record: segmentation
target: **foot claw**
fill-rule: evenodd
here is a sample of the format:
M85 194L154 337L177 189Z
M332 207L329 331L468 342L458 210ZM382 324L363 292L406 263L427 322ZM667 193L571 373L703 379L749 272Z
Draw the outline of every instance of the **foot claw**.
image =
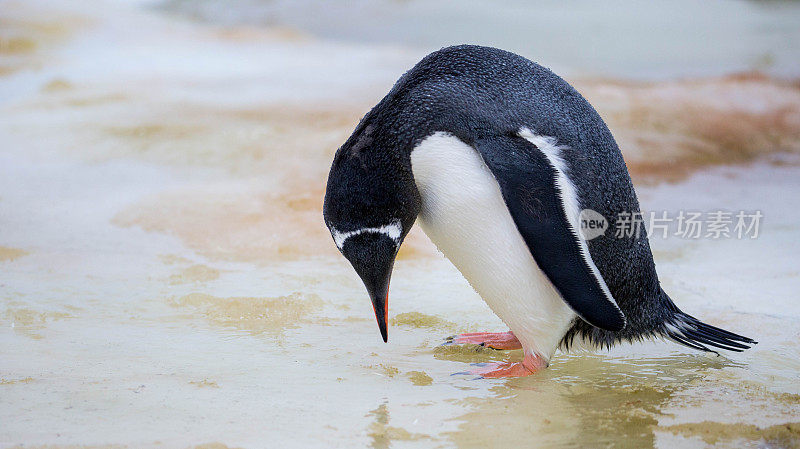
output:
M456 344L473 344L484 347L501 350L505 350L522 349L521 344L511 331L502 333L468 333L447 337L445 340L445 345Z
M473 371L462 371L460 372L452 373L451 376L464 375L473 375L477 374ZM472 381L479 380L481 380L485 378L482 376L477 376L479 377L474 377L470 379L468 379Z
M527 353L521 362L516 362L471 363L471 365L478 368L465 372L461 372L456 374L468 374L479 375L479 378L502 378L521 377L531 375L547 366L547 361L538 356Z

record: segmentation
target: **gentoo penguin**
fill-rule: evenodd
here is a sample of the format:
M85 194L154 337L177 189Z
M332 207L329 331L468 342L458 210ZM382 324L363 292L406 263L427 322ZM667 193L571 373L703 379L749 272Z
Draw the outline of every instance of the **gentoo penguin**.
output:
M557 348L568 349L577 342L607 348L619 342L662 337L698 350L711 351L710 346L740 352L755 341L707 324L681 311L660 286L644 226L628 237L617 238L614 233L587 240L579 233L581 210L593 210L612 222L620 213L639 214L639 204L621 152L605 123L589 103L560 76L518 55L494 48L464 45L445 48L428 55L401 77L388 94L360 122L351 136L336 152L328 179L323 216L335 243L363 281L371 300L383 340L387 342L387 305L389 282L396 253L415 221L510 329L504 333L477 333L454 336L452 343L473 343L501 349L523 349L523 361L491 364L473 372L488 377L526 376L546 367Z

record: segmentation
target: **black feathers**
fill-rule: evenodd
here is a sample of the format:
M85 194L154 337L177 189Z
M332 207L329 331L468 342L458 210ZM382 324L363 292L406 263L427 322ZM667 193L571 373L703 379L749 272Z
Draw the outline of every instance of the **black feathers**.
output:
M712 349L707 346L738 352L748 349L757 342L751 339L716 327L702 322L691 316L682 312L678 312L674 320L665 324L664 335L676 342L694 349L717 353Z
M639 325L648 330L632 332L627 328L620 332L610 332L600 329L590 327L578 320L561 341L561 347L566 350L571 347L576 337L582 338L585 342L598 348L609 348L619 342L633 342L662 337L695 350L717 353L716 349L722 349L739 353L758 343L755 340L705 323L692 316L681 311L672 301L664 291L659 289L660 293L656 296L657 300L640 303L651 307L645 308L646 312L639 312Z
M492 138L483 138L475 140L475 146L498 182L507 207L517 227L537 264L553 284L564 300L583 320L592 325L610 331L620 331L625 325L625 317L611 296L604 292L605 282L593 272L588 255L582 254L579 237L572 229L564 209L562 195L554 180L556 171L539 149L522 137L497 136Z

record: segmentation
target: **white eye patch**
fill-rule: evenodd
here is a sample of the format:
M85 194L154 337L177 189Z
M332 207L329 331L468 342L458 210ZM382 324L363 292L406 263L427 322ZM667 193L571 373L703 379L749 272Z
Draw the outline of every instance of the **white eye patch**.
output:
M331 233L335 243L339 250L342 250L345 242L351 237L364 233L378 233L386 235L394 241L396 245L399 244L402 233L402 228L400 220L395 220L391 223L378 227L368 227L346 232L341 232L331 226Z

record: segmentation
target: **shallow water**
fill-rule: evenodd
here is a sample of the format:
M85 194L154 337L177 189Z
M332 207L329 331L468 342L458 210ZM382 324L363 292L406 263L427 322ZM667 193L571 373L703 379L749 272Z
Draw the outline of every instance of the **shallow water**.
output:
M800 409L800 306L797 301L800 212L795 199L800 189L797 134L798 88L768 79L699 81L648 86L595 82L585 84L587 94L628 143L623 148L639 183L639 197L647 210L761 210L765 216L760 238L708 240L654 239L652 243L663 284L683 309L712 323L760 340L752 351L720 357L698 354L670 343L653 342L617 347L610 351L557 355L549 369L525 379L479 380L456 374L476 363L519 357L519 353L439 346L446 336L465 331L503 330L503 325L418 230L405 243L395 268L390 299L390 344L382 343L362 284L334 248L320 215L322 189L331 156L364 112L418 56L415 50L337 43L294 36L285 31L189 23L131 4L92 2L83 4L3 3L4 31L34 44L7 64L14 70L0 79L0 417L0 446L9 447L354 447L616 446L620 447L797 446ZM676 104L697 107L749 143L740 149L710 147L719 129L680 120L671 108ZM654 104L641 124L625 119L632 104ZM770 123L752 123L751 117L776 116ZM741 165L716 167L727 158ZM53 42L53 26L65 38ZM666 106L652 98L672 98Z

